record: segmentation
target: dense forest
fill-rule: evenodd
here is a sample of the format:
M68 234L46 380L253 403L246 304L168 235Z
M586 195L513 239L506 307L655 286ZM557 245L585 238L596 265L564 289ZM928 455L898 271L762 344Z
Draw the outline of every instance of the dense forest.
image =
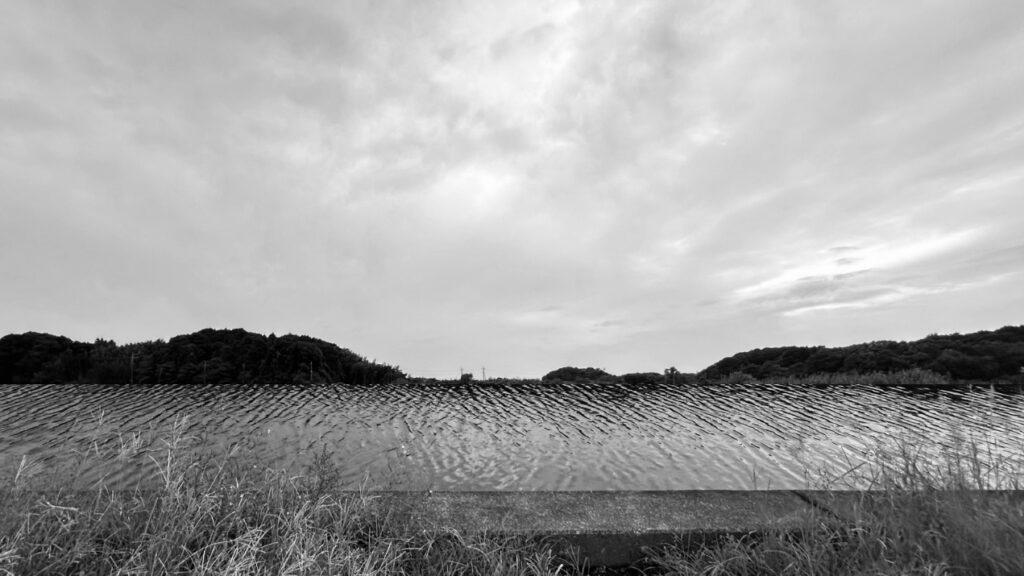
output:
M165 342L161 340L122 345L101 338L92 343L76 342L65 337L33 332L0 337L0 382L8 383L275 383L343 382L365 384L388 382L404 376L398 368L368 361L359 355L328 342L306 336L265 336L239 329L231 330L206 329L195 333L175 337Z
M879 341L842 347L781 347L757 349L729 356L697 374L700 380L717 380L737 374L748 375L757 379L803 377L819 374L850 374L891 373L912 370L924 370L956 380L967 381L989 381L1017 377L1024 366L1024 326L1009 326L993 331L982 331L968 334L932 335L912 342Z
M266 336L240 330L207 330L157 341L120 345L100 338L93 343L76 342L65 337L33 332L0 337L0 383L253 383L262 384L339 382L374 385L407 377L396 367L375 363L331 343L306 336ZM729 356L696 374L680 373L673 367L660 372L635 373L616 376L596 368L563 367L546 374L541 381L551 384L559 382L618 382L634 385L664 384L679 385L719 381L804 379L832 375L870 375L901 374L894 382L1017 381L1024 366L1024 326L1011 326L968 334L934 335L912 342L881 341L841 347L781 347L757 349ZM462 380L473 380L467 373Z

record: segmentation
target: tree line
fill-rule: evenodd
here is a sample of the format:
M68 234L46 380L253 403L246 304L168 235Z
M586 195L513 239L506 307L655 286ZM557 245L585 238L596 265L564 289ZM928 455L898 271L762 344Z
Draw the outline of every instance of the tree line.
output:
M804 377L819 374L848 374L891 373L915 370L924 370L956 380L967 381L990 381L1017 377L1024 366L1024 326L1007 326L994 331L981 331L967 334L931 335L917 341L878 341L842 347L784 347L762 348L736 354L715 363L697 374L699 380L715 380L741 373L757 379Z
M110 340L98 339L92 343L77 342L62 336L33 332L0 337L0 383L169 383L192 384L209 383L302 384L326 382L373 384L389 382L405 376L397 367L371 362L349 350L319 339L300 335L266 336L241 330L205 330L164 340L118 345Z
M31 332L0 337L0 383L215 383L298 384L329 382L375 384L408 378L398 367L373 362L334 344L304 335L266 336L241 330L205 330L164 340L120 345L102 338L87 344L51 334ZM632 385L675 384L681 385L735 379L775 380L825 375L932 374L947 380L990 381L1018 379L1024 366L1024 326L1010 326L967 334L933 335L911 342L879 341L843 347L772 347L742 352L723 359L696 374L682 373L671 367L661 372L634 373L615 376L596 368L563 367L546 374L541 380L549 383L562 381L619 382Z

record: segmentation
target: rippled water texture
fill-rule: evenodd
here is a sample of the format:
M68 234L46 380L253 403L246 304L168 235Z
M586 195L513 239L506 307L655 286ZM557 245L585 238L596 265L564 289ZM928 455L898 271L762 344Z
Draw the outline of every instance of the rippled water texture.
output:
M343 472L342 481L349 487L452 490L563 490L774 489L807 487L805 471L824 467L841 472L855 467L880 445L901 442L933 454L966 438L998 452L1019 453L1024 437L1024 397L988 392L855 388L691 387L629 387L612 385L478 386L419 385L362 387L329 384L314 387L29 385L0 385L0 479L14 476L20 464L24 473L72 467L78 480L87 484L102 479L123 487L154 479L165 442L173 441L176 421L189 443L228 459L247 454L253 465L300 472L325 449ZM95 454L120 454L120 458L93 458Z

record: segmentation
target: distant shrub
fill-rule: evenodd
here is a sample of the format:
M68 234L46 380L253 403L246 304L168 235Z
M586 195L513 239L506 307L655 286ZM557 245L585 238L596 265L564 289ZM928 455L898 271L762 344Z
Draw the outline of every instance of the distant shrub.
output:
M722 381L727 384L734 385L746 385L755 382L756 380L753 376L744 372L732 372L725 378Z
M654 385L664 383L666 379L664 374L653 372L647 372L645 373L631 373L625 374L620 377L623 382L630 385Z
M542 381L548 382L553 381L562 381L571 382L580 381L615 380L614 376L600 369L590 367L586 368L570 367L563 367L550 372L542 377Z

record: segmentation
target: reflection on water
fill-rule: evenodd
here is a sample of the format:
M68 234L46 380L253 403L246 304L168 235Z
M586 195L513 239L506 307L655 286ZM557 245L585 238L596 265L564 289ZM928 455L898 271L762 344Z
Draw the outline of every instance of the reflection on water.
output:
M0 479L12 476L24 458L44 468L73 468L83 484L103 479L123 487L156 477L154 457L173 438L175 422L185 422L180 432L224 458L247 453L257 465L300 472L324 449L340 465L346 485L408 489L463 490L623 490L805 488L807 469L849 470L865 460L880 445L899 441L933 455L963 439L977 441L998 453L1019 453L1024 439L1024 396L981 392L860 388L781 388L765 385L737 387L638 387L586 384L543 386L473 384L469 386L423 385L278 387L206 386L0 385ZM97 466L89 454L121 452L120 464Z

